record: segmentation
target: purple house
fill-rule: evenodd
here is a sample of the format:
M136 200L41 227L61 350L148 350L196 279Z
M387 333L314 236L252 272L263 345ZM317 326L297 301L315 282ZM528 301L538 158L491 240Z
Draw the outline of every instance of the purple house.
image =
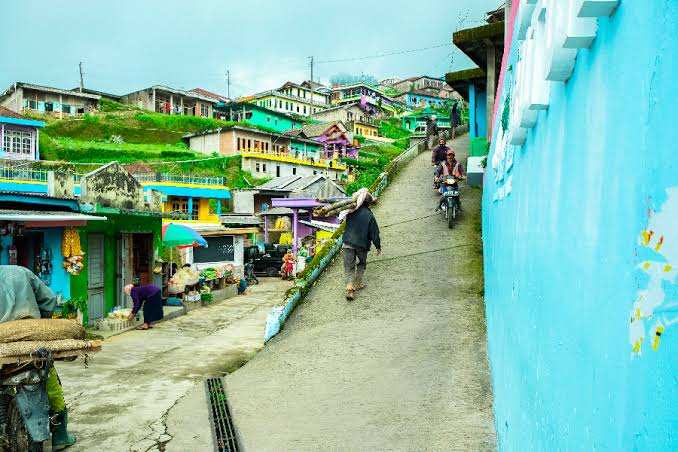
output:
M44 122L28 119L17 113L4 107L0 107L0 158L26 160L39 160L39 128L44 127Z
M296 129L285 132L287 135L313 139L322 143L324 147L323 154L323 159L332 159L337 152L339 157L347 157L357 159L359 148L354 146L352 140L352 136L344 124L339 120L330 122L306 125L299 129Z

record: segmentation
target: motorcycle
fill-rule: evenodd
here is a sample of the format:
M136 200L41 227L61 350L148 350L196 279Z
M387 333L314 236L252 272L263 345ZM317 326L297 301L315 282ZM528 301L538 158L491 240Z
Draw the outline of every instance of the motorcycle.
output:
M252 260L251 260L244 264L244 272L246 281L248 285L257 284L258 284L258 280L254 272L254 264Z
M458 185L457 185L459 178L452 176L446 176L441 182L441 189L442 193L441 208L443 210L449 228L452 228L461 206L460 202Z
M43 442L49 439L54 427L61 423L60 415L51 416L46 384L54 361L51 352L45 349L39 349L34 352L32 362L2 366L0 370L0 450L6 451L39 452L43 450Z

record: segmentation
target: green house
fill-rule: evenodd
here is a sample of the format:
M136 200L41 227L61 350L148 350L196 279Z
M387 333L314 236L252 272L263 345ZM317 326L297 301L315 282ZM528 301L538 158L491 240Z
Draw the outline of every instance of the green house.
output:
M222 118L227 121L242 122L247 122L255 126L262 126L277 132L282 132L302 127L305 123L289 115L275 111L269 109L254 103L244 102L235 102L229 104L219 105L215 108L218 117Z
M425 134L427 120L433 115L437 115L437 123L439 128L450 128L450 117L447 115L442 115L428 108L402 117L402 128L415 134Z

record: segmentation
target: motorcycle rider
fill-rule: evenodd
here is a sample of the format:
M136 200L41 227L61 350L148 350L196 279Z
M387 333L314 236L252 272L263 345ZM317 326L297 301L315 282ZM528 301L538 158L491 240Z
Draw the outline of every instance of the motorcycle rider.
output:
M435 148L432 151L431 163L434 168L435 166L434 175L435 175L440 164L446 161L447 152L451 149L446 146L446 139L442 135L439 139L439 145ZM437 189L436 183L432 188Z
M0 265L0 322L5 322L31 318L35 319L46 318L51 318L56 302L56 297L50 288L32 272L26 268L14 265ZM62 416L62 422L57 426L52 435L52 450L61 450L76 443L76 437L67 433L68 419L68 412L66 408L61 383L54 367L52 367L46 383L48 399L50 407L53 412Z
M437 182L444 180L445 177L454 176L456 180L464 179L466 174L463 166L455 157L455 151L449 148L446 152L446 161L442 162L438 167L434 179ZM441 196L435 210L437 212L441 210L442 203L444 199L444 193L450 189L458 190L458 183L456 182L452 186L443 184L441 186ZM459 201L459 208L461 211L461 201Z

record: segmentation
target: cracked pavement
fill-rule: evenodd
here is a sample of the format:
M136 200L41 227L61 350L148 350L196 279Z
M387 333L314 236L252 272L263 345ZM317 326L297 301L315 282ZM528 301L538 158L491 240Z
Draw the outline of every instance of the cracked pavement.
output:
M61 362L56 365L63 384L70 417L69 430L77 436L78 442L69 451L97 451L164 452L213 449L204 386L204 379L231 372L247 361L263 346L263 336L266 317L271 307L279 301L291 283L271 278L260 278L262 284L253 287L248 295L231 298L209 307L192 311L184 316L155 325L151 331L130 331L106 340L102 351L90 357L88 369L81 359L71 363Z

